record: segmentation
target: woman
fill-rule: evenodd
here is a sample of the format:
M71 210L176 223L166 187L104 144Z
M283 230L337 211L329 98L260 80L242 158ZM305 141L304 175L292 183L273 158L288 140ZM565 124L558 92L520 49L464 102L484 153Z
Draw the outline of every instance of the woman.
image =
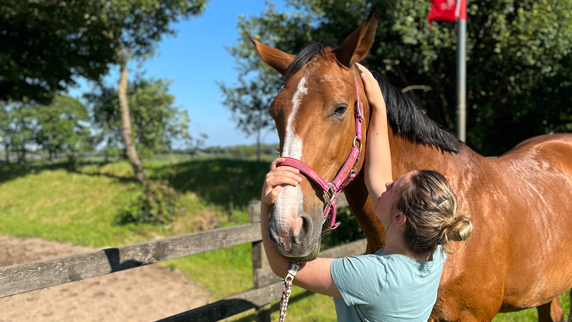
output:
M304 264L297 274L293 283L312 292L333 296L339 321L427 321L434 305L446 255L450 250L450 241L465 241L473 230L469 214L463 212L456 217L457 207L456 197L443 176L435 171L424 170L408 172L393 182L385 105L378 83L370 72L360 65L366 92L372 111L371 121L369 125L365 164L365 182L377 216L382 222L386 231L386 246L374 254L338 259L319 258ZM270 265L275 274L284 277L289 267L289 261L281 255L269 239L267 225L268 214L284 184L298 185L303 179L295 168L275 166L284 159L278 158L272 164L263 186L261 213L263 242Z

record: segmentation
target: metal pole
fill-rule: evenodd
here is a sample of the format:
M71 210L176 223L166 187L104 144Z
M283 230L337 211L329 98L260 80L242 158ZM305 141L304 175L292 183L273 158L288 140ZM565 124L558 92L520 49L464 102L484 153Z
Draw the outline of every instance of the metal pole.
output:
M464 142L466 141L466 20L459 19L457 22L458 26L457 35L458 35L457 44L457 86L458 98L456 115L457 113L457 135L460 140Z

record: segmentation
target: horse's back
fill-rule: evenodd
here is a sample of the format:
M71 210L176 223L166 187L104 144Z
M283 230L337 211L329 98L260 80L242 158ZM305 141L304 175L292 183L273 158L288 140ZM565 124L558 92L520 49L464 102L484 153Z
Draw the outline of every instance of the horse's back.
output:
M572 164L572 134L555 134L553 135L543 135L531 138L522 142L512 149L500 156L499 159L517 157L526 154L532 154L541 159L549 159L555 161L559 161L564 165L568 165L569 168Z
M561 172L564 178L572 178L572 134L555 134L551 135L543 135L531 138L520 143L514 148L503 154L497 159L492 162L502 168L502 164L510 164L526 168L530 168L542 171L555 172L553 171Z

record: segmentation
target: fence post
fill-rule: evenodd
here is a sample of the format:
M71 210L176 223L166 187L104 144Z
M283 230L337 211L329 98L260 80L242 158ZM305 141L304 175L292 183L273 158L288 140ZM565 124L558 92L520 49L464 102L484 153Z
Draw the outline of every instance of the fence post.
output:
M261 273L265 270L269 270L269 266L263 246L262 241L252 242L252 255L253 279L254 289L268 285L268 279L261 278ZM269 304L255 308L255 322L270 322L271 304ZM248 207L249 219L251 223L260 222L260 208L261 202L257 200L255 201L250 201Z

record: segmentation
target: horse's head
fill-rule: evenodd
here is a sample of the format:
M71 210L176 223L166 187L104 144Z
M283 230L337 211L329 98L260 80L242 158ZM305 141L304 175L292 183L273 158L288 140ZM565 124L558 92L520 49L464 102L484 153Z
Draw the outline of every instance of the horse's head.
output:
M339 48L334 49L317 44L309 45L297 56L288 54L254 40L258 52L262 60L282 74L284 78L284 86L274 100L270 108L270 112L275 121L279 136L281 156L295 158L307 164L328 182L334 178L346 160L352 147L356 131L356 125L354 115L357 97L354 81L358 81L360 98L367 107L365 94L355 64L366 56L373 41L377 24L377 12L373 11L362 25L349 36ZM269 218L269 235L281 253L293 261L307 261L315 259L318 255L322 226L324 222L323 213L325 202L322 189L310 180L304 180L298 187L285 186L278 198ZM364 160L363 151L356 168L360 170ZM369 109L366 108L365 120L369 119ZM364 122L363 131L365 140L366 122Z

